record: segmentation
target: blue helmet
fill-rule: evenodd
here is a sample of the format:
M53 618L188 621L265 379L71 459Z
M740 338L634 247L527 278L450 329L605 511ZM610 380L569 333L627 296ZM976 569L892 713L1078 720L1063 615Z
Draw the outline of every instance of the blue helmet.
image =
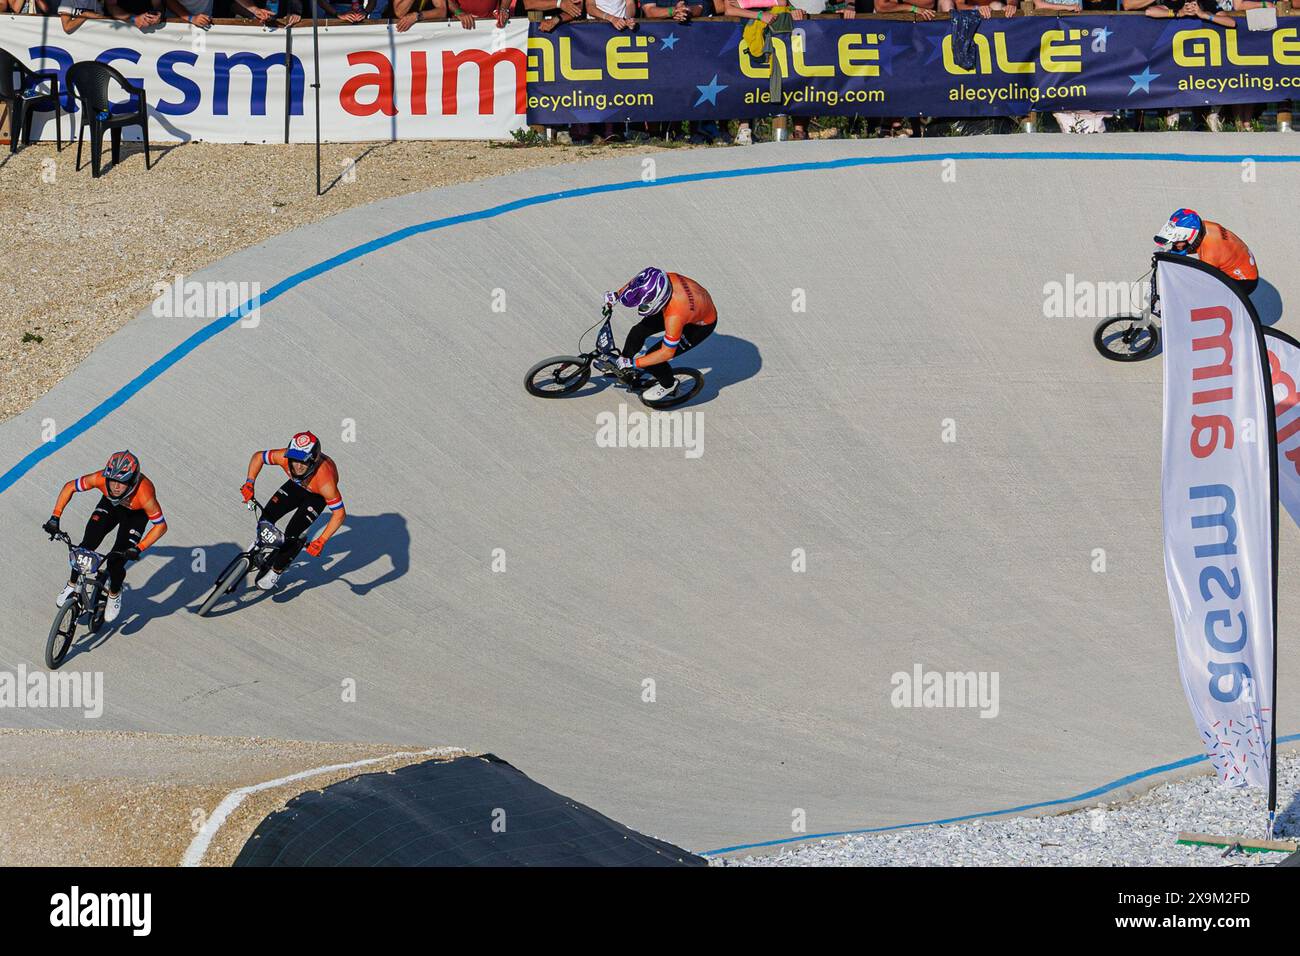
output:
M672 290L668 276L663 270L653 267L647 267L629 282L619 297L620 304L629 308L635 307L640 315L645 316L651 315L659 311L666 305Z
M1193 209L1181 208L1173 213L1157 235L1153 237L1156 244L1165 251L1184 255L1195 251L1205 233L1202 219ZM1173 248L1176 243L1187 243L1186 247L1182 250Z
M285 451L285 458L289 461L306 463L309 469L300 477L304 479L315 471L320 462L322 455L320 440L308 430L294 435Z

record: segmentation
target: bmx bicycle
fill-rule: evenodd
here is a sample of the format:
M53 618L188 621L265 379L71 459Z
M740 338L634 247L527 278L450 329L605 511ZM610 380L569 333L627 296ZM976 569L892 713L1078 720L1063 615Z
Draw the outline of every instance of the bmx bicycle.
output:
M1149 272L1138 279L1139 284L1150 275L1149 296L1140 313L1117 315L1102 320L1096 327L1093 334L1093 342L1099 353L1107 359L1124 362L1136 361L1153 354L1159 342L1160 329L1155 320L1160 317L1159 298L1156 287L1155 262Z
M644 398L644 391L655 383L655 377L645 369L632 368L619 370L613 361L620 355L615 346L611 325L612 307L606 304L602 312L603 317L593 350L574 356L556 356L542 360L527 371L524 384L528 393L541 398L561 398L577 392L588 382L594 368L636 394L643 404L654 409L667 409L684 403L696 396L703 386L705 376L697 369L672 366L671 370L676 377L677 389L661 400L653 401ZM594 325L580 336L579 349L587 334L598 326Z
M259 519L253 544L245 551L234 557L218 577L211 591L198 610L199 617L207 615L220 600L236 593L249 573L254 573L254 581L269 569L272 556L286 541L286 535L271 522ZM260 515L264 507L254 497L247 504L248 510Z
M76 589L64 605L58 608L48 636L45 651L46 666L53 671L62 663L74 642L79 623L85 614L87 632L92 635L98 632L103 625L107 598L107 582L102 574L106 557L95 551L73 546L69 535L63 531L50 536L50 540L60 540L67 546L69 553L69 566L79 575Z

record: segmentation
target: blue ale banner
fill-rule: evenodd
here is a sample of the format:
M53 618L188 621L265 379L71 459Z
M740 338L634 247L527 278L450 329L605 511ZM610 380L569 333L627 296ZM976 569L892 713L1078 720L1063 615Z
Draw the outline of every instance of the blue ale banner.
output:
M1275 31L1228 29L1190 18L1156 20L1141 16L1030 17L983 20L973 42L974 66L963 70L946 20L929 23L886 20L808 20L797 24L793 35L772 38L783 78L780 104L769 101L769 64L752 58L742 44L742 22L641 23L635 32L615 32L606 24L573 25L542 34L533 24L528 41L527 121L546 125L600 121L737 119L782 113L797 115L958 116L1022 115L1031 111L1135 109L1287 100L1300 92L1300 18L1281 18Z

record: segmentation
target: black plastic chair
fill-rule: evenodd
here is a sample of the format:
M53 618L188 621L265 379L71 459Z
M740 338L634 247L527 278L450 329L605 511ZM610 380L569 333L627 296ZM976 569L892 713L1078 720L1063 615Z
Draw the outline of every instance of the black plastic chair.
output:
M31 129L36 112L55 112L56 149L61 151L61 121L62 105L58 73L53 71L39 73L30 69L6 50L0 48L0 103L6 104L10 115L10 152L17 152L20 137L28 146L32 143ZM38 92L38 86L44 83L51 83L51 92Z
M120 159L121 131L124 126L139 125L142 130L145 153L146 169L151 169L151 163L146 95L143 81L129 80L115 69L97 61L81 61L73 64L67 71L67 82L78 102L81 111L76 162L76 170L80 170L82 141L85 130L89 126L91 136L93 177L98 178L101 174L101 157L104 132L109 131L111 139L112 161L115 167ZM109 99L110 87L114 82L134 99L136 106L126 111L115 111Z

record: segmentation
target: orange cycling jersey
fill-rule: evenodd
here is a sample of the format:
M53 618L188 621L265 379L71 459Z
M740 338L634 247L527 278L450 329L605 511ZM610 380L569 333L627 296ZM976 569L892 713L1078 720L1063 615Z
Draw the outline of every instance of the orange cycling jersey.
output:
M325 499L327 509L332 512L339 512L344 505L337 486L339 479L338 471L333 459L326 455L322 455L320 462L309 478L305 482L297 478L291 470L286 454L287 448L265 450L261 453L262 463L281 467L293 482L303 487L308 491L321 496Z
M1254 258L1246 244L1236 235L1220 224L1206 220L1202 223L1206 234L1195 251L1201 260L1213 266L1235 280L1248 281L1259 278Z
M667 273L673 289L671 295L663 310L665 331L662 344L665 349L676 350L686 325L711 325L717 321L716 308L707 290L693 279L677 273Z
M165 532L166 521L156 497L155 487L150 479L141 475L132 496L121 505L131 510L145 511L151 527L141 540L138 548L142 552ZM102 472L93 472L66 483L61 491L52 514L56 517L60 517L73 494L93 490L107 494L107 483Z

